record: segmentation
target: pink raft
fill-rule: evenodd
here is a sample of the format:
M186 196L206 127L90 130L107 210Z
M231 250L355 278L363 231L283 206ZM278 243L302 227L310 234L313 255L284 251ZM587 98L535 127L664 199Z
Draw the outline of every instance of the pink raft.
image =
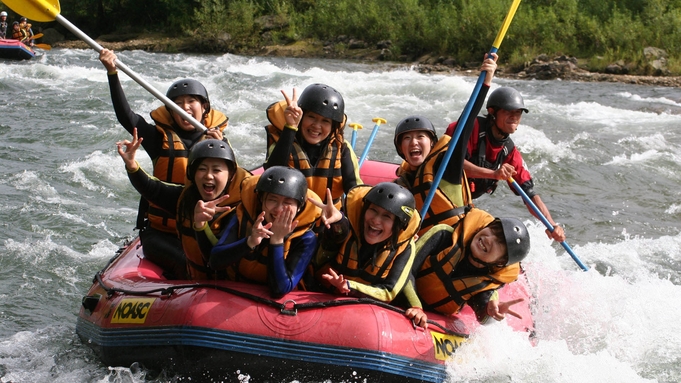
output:
M126 367L137 362L147 367L201 380L224 379L241 374L248 375L256 381L326 381L350 381L391 382L398 381L425 382L442 382L447 380L446 361L478 325L471 308L466 307L458 315L450 317L429 313L429 330L416 327L403 314L403 310L371 299L344 297L312 292L294 291L279 299L272 299L266 286L224 281L201 282L165 280L159 267L144 258L138 238L119 251L106 267L95 276L94 284L83 299L76 326L77 335L108 365ZM530 294L524 273L517 282L504 286L500 291L501 300L524 298L525 302L513 307L524 319L509 316L505 322L514 329L532 336L534 327L529 304ZM369 184L392 179L396 164L367 161L362 168L362 179Z
M35 57L35 53L32 49L21 42L17 40L11 39L0 39L0 58L20 60L30 59Z

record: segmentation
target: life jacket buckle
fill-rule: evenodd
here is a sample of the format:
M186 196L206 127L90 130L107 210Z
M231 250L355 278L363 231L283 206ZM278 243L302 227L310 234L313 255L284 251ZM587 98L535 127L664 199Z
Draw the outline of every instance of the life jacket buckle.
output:
M296 302L293 300L287 300L282 304L281 313L285 315L294 316L298 315L297 314Z

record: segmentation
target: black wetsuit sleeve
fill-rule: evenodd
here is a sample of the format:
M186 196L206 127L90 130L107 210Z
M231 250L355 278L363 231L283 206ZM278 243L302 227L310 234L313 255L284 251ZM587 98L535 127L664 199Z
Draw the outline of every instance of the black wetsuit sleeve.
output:
M156 178L149 175L140 167L136 172L128 172L128 177L131 183L135 188L146 200L159 206L159 207L173 215L177 215L177 204L184 187L183 185L163 182Z
M482 322L488 317L487 312L487 305L491 297L495 290L486 290L471 297L466 303L472 308L476 315L476 319L480 322Z
M345 240L350 233L350 226L349 221L344 214L341 220L330 225L330 229L325 227L323 231L321 240L323 246L327 249L338 248Z
M282 132L278 140L263 167L266 169L273 166L289 166L289 160L292 147L295 139L296 131L285 127Z
M328 263L335 258L339 251L342 244L350 234L350 223L344 215L341 220L335 223L330 225L330 228L323 227L324 229L319 235L320 249L312 261L312 265L315 271Z
M121 85L120 80L117 74L109 74L108 78L111 97L114 110L119 123L131 134L134 128L137 128L138 136L144 138L142 145L152 159L159 157L161 143L160 136L154 125L150 124L141 116L133 112L126 98Z
M454 151L447 167L443 175L443 179L452 184L461 184L464 160L467 152L467 145L475 124L476 118L482 108L487 94L489 90L489 86L483 84L476 98L461 135L456 143ZM461 115L457 121L461 122Z

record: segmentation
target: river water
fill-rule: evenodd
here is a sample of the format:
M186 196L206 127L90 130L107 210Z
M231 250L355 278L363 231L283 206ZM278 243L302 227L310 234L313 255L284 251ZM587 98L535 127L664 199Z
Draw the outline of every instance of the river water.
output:
M583 273L563 248L547 239L540 224L504 184L493 195L480 198L476 204L496 215L521 217L531 230L532 250L525 265L532 285L537 337L535 346L500 322L481 328L458 352L450 364L450 382L672 382L681 381L681 332L675 327L681 312L681 155L681 93L680 89L612 83L578 83L563 81L517 81L496 79L493 87L508 85L520 89L530 110L513 139L524 154L538 191L556 220L565 224L569 245L591 270ZM133 237L138 197L129 183L114 144L128 135L117 123L111 104L106 75L94 51L55 49L30 62L0 62L0 329L0 382L163 382L169 378L147 377L144 370L103 366L74 333L80 301L95 276L126 238ZM228 135L243 167L254 168L264 161L266 106L281 99L280 88L289 91L319 81L333 86L344 95L348 120L364 125L358 136L357 149L364 149L376 116L386 119L368 156L374 159L398 161L391 139L396 122L417 112L433 120L439 133L460 114L474 87L476 74L426 75L407 68L392 71L384 67L337 61L149 53L135 51L120 53L119 58L162 92L176 79L192 76L207 85L213 107L230 116ZM145 116L161 103L122 73L123 86L134 110ZM152 166L146 155L139 156L144 168Z

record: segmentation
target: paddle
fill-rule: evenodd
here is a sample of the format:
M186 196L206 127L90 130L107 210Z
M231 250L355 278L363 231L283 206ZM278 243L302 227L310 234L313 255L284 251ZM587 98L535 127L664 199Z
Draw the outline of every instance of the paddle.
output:
M368 154L370 148L374 140L380 125L387 122L385 119L377 117L371 120L376 123L375 124L369 139L364 149L359 161L358 166L360 169Z
M34 47L37 48L44 50L50 50L52 49L51 45L47 44L37 43L39 44L34 44Z
M35 34L30 38L34 39L38 39L44 36L44 34L42 33L39 33Z
M437 189L464 127L466 124L476 99L484 82L486 72L482 71L480 74L471 96L466 105L463 111L460 119L457 123L456 129L452 136L447 150L442 160L434 179L428 195L421 210L421 216L425 217ZM502 26L498 33L491 49L489 53L496 53L500 45L513 18L521 0L514 0L512 5L502 24Z
M534 213L547 228L550 232L554 232L554 227L548 221L545 217L529 197L511 176L508 180L514 189L520 194L522 198L528 206L530 206ZM588 267L583 264L582 262L572 250L568 244L564 241L560 243L581 269L588 272Z
M99 53L103 48L92 39L62 16L60 14L60 5L58 0L3 0L1 1L15 12L32 20L42 22L57 21L89 45ZM195 127L202 130L207 130L202 124L184 111L171 100L140 77L120 61L115 61L116 66L149 92L160 100L169 108L181 116Z
M351 139L351 146L354 150L355 147L357 135L357 130L363 129L363 127L361 124L357 123L350 123L349 125L353 130L353 131Z

